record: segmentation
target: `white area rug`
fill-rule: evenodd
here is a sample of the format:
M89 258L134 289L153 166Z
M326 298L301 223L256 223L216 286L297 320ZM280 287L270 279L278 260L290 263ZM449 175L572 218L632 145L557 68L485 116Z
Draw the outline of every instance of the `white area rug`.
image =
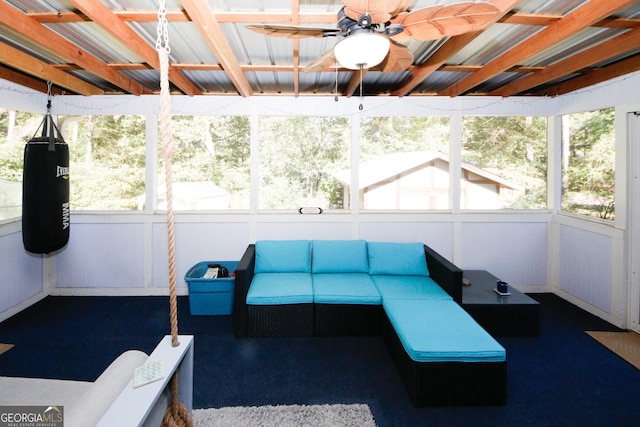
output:
M348 405L337 404L333 405L292 405L249 407L228 407L216 409L197 409L193 411L193 420L196 427L251 427L255 426L266 427L376 427L376 425L372 414L367 404L352 404Z

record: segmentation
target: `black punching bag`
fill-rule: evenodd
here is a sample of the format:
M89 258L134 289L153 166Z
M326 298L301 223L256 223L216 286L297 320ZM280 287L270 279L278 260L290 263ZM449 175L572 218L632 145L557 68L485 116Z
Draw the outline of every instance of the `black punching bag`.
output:
M68 147L49 113L41 123L42 133L40 137L35 136L26 144L24 152L22 221L23 244L26 250L33 253L48 253L64 247L68 243L70 228L69 182L69 156Z

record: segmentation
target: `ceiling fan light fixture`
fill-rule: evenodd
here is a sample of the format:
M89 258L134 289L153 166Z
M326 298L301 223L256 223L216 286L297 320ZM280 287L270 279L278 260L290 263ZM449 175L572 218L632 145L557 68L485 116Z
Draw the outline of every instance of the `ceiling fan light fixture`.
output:
M334 50L334 54L336 59L340 65L346 68L355 70L372 68L382 62L388 53L390 45L390 41L387 37L380 34L370 32L366 33L354 34L342 40L335 45Z

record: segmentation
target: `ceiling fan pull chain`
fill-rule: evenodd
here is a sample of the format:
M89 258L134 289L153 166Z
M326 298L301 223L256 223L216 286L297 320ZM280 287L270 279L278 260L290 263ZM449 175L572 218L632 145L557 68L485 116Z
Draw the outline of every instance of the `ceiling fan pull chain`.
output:
M360 99L359 110L361 111L363 110L363 106L362 102L363 98L363 72L364 64L360 64Z
M336 61L335 68L335 94L334 101L337 102L338 102L338 64Z

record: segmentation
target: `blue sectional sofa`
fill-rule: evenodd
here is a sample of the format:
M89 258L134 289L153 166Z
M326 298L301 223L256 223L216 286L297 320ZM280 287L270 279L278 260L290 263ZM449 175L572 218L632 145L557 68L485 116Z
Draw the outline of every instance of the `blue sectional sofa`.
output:
M363 240L262 240L248 246L236 270L236 283L234 303L234 330L236 337L382 335L415 406L501 404L506 402L506 351L459 306L462 296L462 271L423 243L367 242Z

